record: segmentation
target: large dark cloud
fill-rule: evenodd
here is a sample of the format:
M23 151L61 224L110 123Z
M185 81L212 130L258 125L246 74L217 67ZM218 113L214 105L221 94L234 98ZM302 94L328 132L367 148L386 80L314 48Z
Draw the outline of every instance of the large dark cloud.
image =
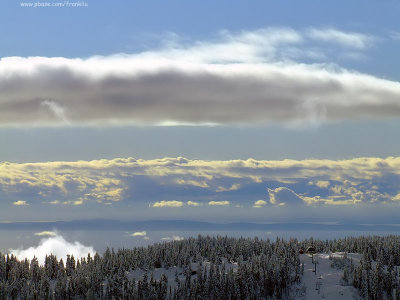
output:
M220 43L198 43L190 46L131 55L120 55L79 59L35 57L3 57L0 62L0 124L102 124L113 123L160 124L189 123L193 124L214 123L221 124L244 123L281 123L298 124L350 119L398 117L400 113L400 83L344 70L325 64L300 64L280 53L289 53L288 45L298 45L305 39L331 40L349 47L353 44L363 50L372 38L356 33L345 33L334 30L312 30L304 34L288 29L271 29L245 33L235 36L227 34Z

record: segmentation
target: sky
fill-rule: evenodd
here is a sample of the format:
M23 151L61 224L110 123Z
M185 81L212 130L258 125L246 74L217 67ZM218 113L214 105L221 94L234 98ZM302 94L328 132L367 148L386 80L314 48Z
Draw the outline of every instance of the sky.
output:
M398 223L397 215L400 211L400 140L398 136L400 118L400 0L305 1L154 1L91 0L83 1L33 1L5 0L0 12L0 222L108 219L119 220L185 220L215 222L353 222L359 224Z

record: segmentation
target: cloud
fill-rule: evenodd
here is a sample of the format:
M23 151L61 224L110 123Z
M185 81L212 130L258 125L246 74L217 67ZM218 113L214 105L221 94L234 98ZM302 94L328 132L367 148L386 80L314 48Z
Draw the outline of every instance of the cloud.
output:
M197 206L195 207L199 206L202 206L202 204L198 202L192 201L187 201L187 205L190 206Z
M325 180L318 180L317 182L313 183L314 182L309 182L309 185L314 185L322 189L324 188L328 188L330 186L330 182Z
M68 255L74 255L75 259L86 257L90 253L93 257L96 252L92 247L83 245L77 241L72 243L67 241L60 235L56 235L40 241L39 245L35 247L30 247L26 249L10 249L9 252L14 255L19 259L26 259L32 260L35 255L41 265L45 260L45 256L51 254L56 255L58 259L62 258L65 264Z
M329 199L321 199L320 195L312 196L300 195L291 189L286 187L279 187L274 189L267 189L270 200L270 203L276 205L280 206L287 205L294 205L299 206L297 205L322 204L339 204L334 201L331 202ZM340 202L340 204L347 204L349 203Z
M302 204L304 203L302 198L293 191L291 189L284 187L278 187L280 188L272 189L267 189L271 204L279 205L292 204Z
M47 202L47 203L55 205L62 203L58 200L55 200L51 201Z
M73 163L53 162L55 163L24 164L16 164L0 163L0 190L7 194L13 194L26 197L28 195L27 199L18 199L14 201L14 205L28 205L27 200L39 199L44 203L55 205L59 204L74 205L80 205L87 201L102 203L117 201L121 200L125 191L125 187L121 180L115 177L111 170L107 171L98 169L99 168L107 167L101 163L97 164L79 163L81 162Z
M163 241L171 241L171 240L175 241L179 241L184 240L184 237L179 236L175 235L171 236L173 237L164 237L160 239Z
M217 190L215 191L220 192L234 191L240 189L241 185L238 183L236 183L232 185L231 186L226 188L226 187L219 186Z
M135 232L131 234L132 237L136 237L138 236L142 237L147 235L147 232L145 231L141 231L139 232Z
M340 199L341 198L346 201L350 203L366 203L387 202L396 201L396 196L392 197L386 192L380 192L376 186L371 186L366 189L364 184L358 184L350 181L350 180L346 180L339 184L332 186L331 189L334 193L334 195L332 198Z
M181 201L172 200L170 201L163 200L161 201L156 202L151 206L154 207L181 207L183 206L183 202Z
M372 37L359 33L345 32L334 29L313 29L306 31L297 31L290 28L267 28L236 33L222 32L216 41L197 41L187 44L174 44L160 50L127 55L97 56L88 58L2 57L0 65L0 87L2 94L0 101L0 125L63 125L68 118L68 123L73 125L88 124L96 125L125 124L157 125L168 124L282 124L286 125L301 124L318 124L322 122L361 119L400 117L400 83L335 67L331 62L307 64L297 61L299 57L311 55L310 49L301 49L302 44L312 41L332 41L360 50L364 49L370 45Z
M28 201L21 200L17 200L19 201L15 201L14 200L13 205L18 206L26 206L30 205L26 202Z
M209 187L207 183L205 181L187 180L181 179L177 179L176 182L177 184L184 185L197 186L195 187L205 188Z
M0 197L19 204L29 203L30 207L49 206L54 210L61 206L106 204L125 201L134 203L151 204L152 207L184 207L194 209L195 206L220 203L227 204L227 195L229 201L249 207L254 205L254 200L244 199L262 199L265 195L265 189L270 188L269 194L271 203L321 203L319 204L393 202L400 191L398 184L400 177L400 157L378 158L374 157L343 160L334 160L320 159L268 161L250 159L244 160L193 160L180 157L145 160L130 158L122 158L69 162L11 163L6 162L0 163ZM178 180L204 182L203 186L179 184ZM176 200L161 200L159 195L166 195ZM229 191L229 195L219 192L223 186Z
M257 200L256 202L255 200L253 207L256 208L260 208L266 205L267 203L266 201L262 200Z
M225 206L230 205L230 201L226 201L226 200L224 201L210 201L209 200L208 205L213 206Z
M33 235L37 236L57 236L57 233L54 231L41 231L43 232L38 232Z
M400 32L393 31L389 33L389 35L392 40L399 41L400 39Z
M369 47L375 40L375 38L371 36L355 32L344 32L333 28L329 28L321 29L314 28L307 31L307 36L312 39L318 40L330 43L336 43L342 45L346 47L362 49Z
M65 111L64 108L57 103L53 101L47 100L45 100L41 102L40 105L49 109L49 111L53 113L55 117L62 121L66 122L68 123L67 119L65 115Z

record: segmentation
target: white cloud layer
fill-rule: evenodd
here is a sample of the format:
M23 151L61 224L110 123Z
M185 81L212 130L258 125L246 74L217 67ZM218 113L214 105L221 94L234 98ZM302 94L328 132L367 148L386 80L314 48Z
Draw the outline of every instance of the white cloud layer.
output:
M30 260L35 256L38 260L40 264L44 263L46 255L54 254L59 259L63 258L64 264L67 258L67 255L73 255L75 259L83 257L87 257L89 252L93 257L96 252L92 247L83 245L77 241L72 243L67 241L60 235L55 236L51 237L41 240L38 246L34 247L30 247L26 249L10 249L9 252L15 255L19 259L24 259L26 258Z
M106 159L90 161L27 163L0 163L0 198L10 200L9 208L19 212L28 213L39 206L63 210L68 205L83 205L106 204L118 202L143 203L154 208L164 207L190 209L200 209L212 206L234 206L245 202L249 206L261 206L263 202L254 203L254 199L263 199L266 195L271 203L276 205L287 204L335 204L378 203L398 202L400 173L400 157L376 158L357 158L346 160L332 160L322 159L265 161L252 159L219 161L193 160L179 157L148 160L129 158ZM14 203L23 204L29 200L30 205L23 208L11 205ZM164 200L166 195L175 200Z
M0 124L38 124L153 124L265 124L269 123L304 124L350 119L398 117L400 113L400 83L334 67L329 64L304 64L297 62L300 57L326 57L323 49L313 50L302 48L303 44L310 41L324 42L328 41L353 49L364 50L375 40L371 37L361 33L345 32L334 29L310 29L302 32L287 28L269 28L238 33L222 32L217 41L196 42L186 45L178 41L158 50L129 55L99 56L82 59L35 57L3 57L0 61Z

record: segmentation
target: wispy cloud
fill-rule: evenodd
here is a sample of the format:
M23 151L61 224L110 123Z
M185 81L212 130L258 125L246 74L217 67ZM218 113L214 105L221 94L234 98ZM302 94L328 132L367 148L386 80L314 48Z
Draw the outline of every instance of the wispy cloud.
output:
M236 183L234 184L229 187L227 187L219 186L217 190L215 191L220 192L234 191L240 189L240 186L242 186L238 183Z
M234 33L225 30L220 32L218 39L210 41L196 41L187 45L180 44L175 38L173 43L167 43L168 47L161 50L165 58L199 63L214 64L247 63L257 63L269 61L286 60L290 55L290 51L286 50L288 46L301 44L304 39L302 33L287 27L272 27L259 29L252 31L242 31ZM159 57L160 51L150 51L142 54L143 56L157 58Z
M58 200L51 200L53 201L49 201L46 203L56 205L62 203Z
M39 104L46 108L52 113L53 113L56 118L64 122L68 123L68 121L65 115L65 111L64 108L54 101L48 100L44 100Z
M356 32L346 32L338 30L334 28L326 28L322 29L312 28L306 33L308 37L312 39L319 40L330 43L336 43L342 45L346 47L353 48L364 49L370 46L374 43L376 39L372 36Z
M389 34L390 38L393 40L399 41L400 39L400 32L396 31L391 31Z

